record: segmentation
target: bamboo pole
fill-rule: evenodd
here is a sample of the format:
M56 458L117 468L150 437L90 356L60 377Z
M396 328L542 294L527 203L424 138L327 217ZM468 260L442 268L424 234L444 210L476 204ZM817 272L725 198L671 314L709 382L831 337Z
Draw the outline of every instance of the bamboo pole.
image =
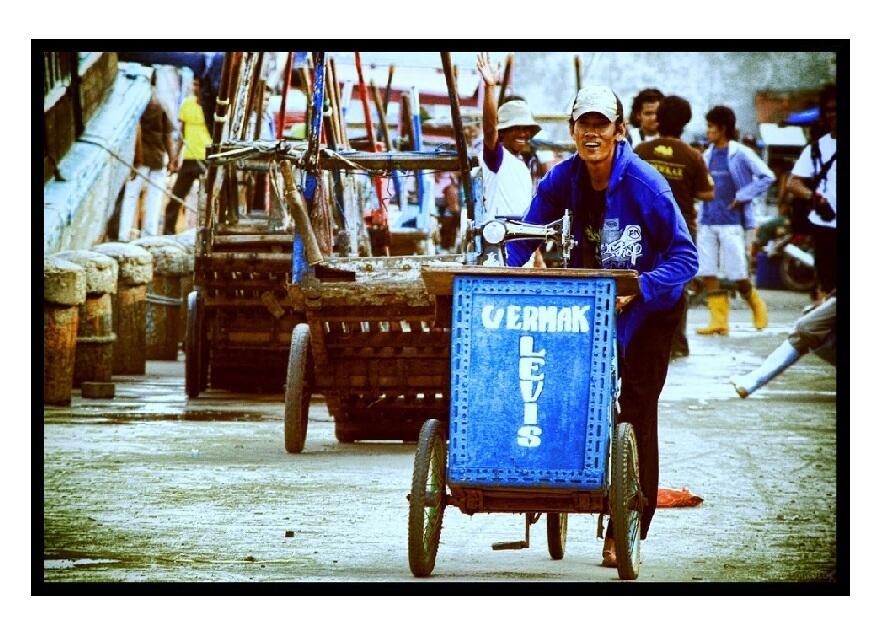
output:
M284 195L288 208L291 213L302 239L307 261L310 266L320 263L323 259L318 243L305 206L301 199L300 193L296 188L290 161L285 160L280 162L280 166L285 188Z
M395 65L390 65L388 70L387 85L386 85L383 103L383 108L384 112L388 110L388 106L390 101L391 91L392 82L395 69Z
M233 52L227 52L224 57L221 76L221 82L215 108L214 121L212 125L212 141L214 145L219 145L222 138L224 126L229 114L229 90L232 74ZM205 184L206 199L205 210L206 225L210 225L215 216L214 207L218 199L220 187L223 183L224 169L211 164L208 169Z
M345 117L342 108L342 99L340 86L338 83L338 76L336 68L335 60L331 57L329 64L333 74L334 82L332 86L335 97L335 101L340 132L340 142L343 148L350 148L346 126Z
M287 94L289 90L291 74L291 70L293 59L293 52L288 52L284 71L283 73L284 77L282 87L281 101L279 115L279 119L277 135L277 139L281 140L284 136Z
M376 138L374 133L370 111L367 100L367 89L365 84L361 65L360 54L356 50L355 55L355 63L358 77L360 98L363 106L369 144L371 152L377 152ZM387 223L385 219L384 210L382 179L378 176L374 176L373 180L378 202L378 210L372 217L375 221L372 223L385 227Z
M465 195L468 220L474 220L474 208L470 170L468 160L468 153L463 132L459 101L459 97L454 82L450 56L450 52L441 52L442 64L444 68L451 108L451 117L454 128L455 137L460 169ZM464 233L465 229L460 229L460 234Z
M390 133L386 119L386 115L380 98L378 89L372 81L370 84L370 89L375 106L377 110L380 122L380 126L385 146L387 152L392 150Z
M342 138L338 116L337 100L335 87L336 83L336 77L330 59L326 72L326 94L328 97L330 109L330 128L335 144L334 150L339 148L342 144Z
M255 131L252 139L255 141L259 140L262 132L263 106L265 95L265 82L261 79L258 84L258 88L256 98L256 106Z
M578 93L581 88L581 62L580 58L577 54L574 58L575 77L576 85L576 93Z
M498 98L498 102L501 103L505 95L507 89L511 82L511 78L513 62L513 54L509 54L506 59L502 83L500 87Z
M260 51L257 56L257 59L252 72L252 78L249 87L248 98L246 104L245 121L242 138L246 139L251 114L255 109L255 103L260 92L260 78L263 64L264 52ZM259 128L259 124L256 118L255 123L255 132Z
M355 51L355 62L358 79L360 97L363 107L368 140L372 151L376 151L376 140L367 99L367 89L365 84L361 66L360 53Z

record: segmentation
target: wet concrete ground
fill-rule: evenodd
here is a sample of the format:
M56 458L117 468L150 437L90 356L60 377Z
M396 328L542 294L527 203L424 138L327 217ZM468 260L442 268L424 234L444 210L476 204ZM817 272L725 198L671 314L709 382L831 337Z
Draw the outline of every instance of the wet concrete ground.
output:
M399 443L337 444L329 415L320 397L312 402L306 448L300 456L284 452L282 396L249 396L210 391L195 401L186 400L181 362L149 362L146 377L118 377L114 400L87 400L75 395L71 408L44 408L44 556L44 581L413 581L407 562L407 500L416 445ZM660 406L661 486L688 489L705 499L699 507L659 510L643 547L639 581L716 582L827 582L837 580L836 370L811 354L748 400L739 399L726 379L755 365L783 340L806 301L805 294L762 292L770 307L770 328L757 334L742 302L733 302L732 331L727 338L695 336L694 329L707 321L704 309L689 309L691 356L672 363ZM446 512L433 581L617 581L616 570L601 568L595 516L571 515L565 558L555 562L547 555L544 519L532 528L529 550L492 551L491 543L522 539L524 516L499 514L467 516L450 507Z

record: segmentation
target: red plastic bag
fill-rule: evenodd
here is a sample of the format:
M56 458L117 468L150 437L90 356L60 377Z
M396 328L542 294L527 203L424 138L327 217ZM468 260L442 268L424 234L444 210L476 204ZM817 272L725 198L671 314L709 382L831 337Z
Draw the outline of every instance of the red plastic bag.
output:
M692 494L686 486L679 490L659 487L658 491L657 500L657 508L664 508L687 507L697 506L703 502L703 498L699 496Z

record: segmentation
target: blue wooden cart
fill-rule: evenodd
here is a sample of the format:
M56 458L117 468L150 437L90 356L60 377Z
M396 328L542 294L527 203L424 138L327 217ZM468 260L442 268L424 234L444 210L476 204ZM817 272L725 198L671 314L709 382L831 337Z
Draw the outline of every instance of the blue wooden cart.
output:
M636 442L632 425L616 421L617 354L615 316L615 297L637 291L635 272L576 269L533 270L464 266L448 269L423 267L423 276L430 293L436 294L437 317L449 319L451 348L449 424L436 419L427 420L420 431L409 501L408 558L414 576L428 576L434 568L444 510L451 504L465 513L526 513L527 541L493 546L498 549L528 546L530 526L546 513L548 550L553 560L564 557L568 513L609 513L616 533L618 572L621 579L636 579L639 570L640 496Z

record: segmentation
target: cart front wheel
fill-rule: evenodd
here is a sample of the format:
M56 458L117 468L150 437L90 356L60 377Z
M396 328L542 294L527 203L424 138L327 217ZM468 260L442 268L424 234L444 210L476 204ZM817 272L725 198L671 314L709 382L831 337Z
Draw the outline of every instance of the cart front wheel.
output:
M445 430L441 422L430 418L422 426L415 456L412 483L409 499L408 540L408 557L410 568L415 577L427 577L434 568L440 538L441 526L446 500L446 445Z
M551 558L554 560L561 560L564 556L566 544L568 515L565 513L548 513L546 517L548 550Z
M624 422L616 425L612 444L611 463L611 507L616 546L617 568L619 578L625 580L636 579L639 571L641 515L638 465L636 439L632 425Z
M301 453L304 447L307 430L308 415L311 393L307 381L309 369L309 345L310 337L308 324L301 323L296 325L293 331L290 349L285 392L285 405L284 426L285 448L288 453Z

